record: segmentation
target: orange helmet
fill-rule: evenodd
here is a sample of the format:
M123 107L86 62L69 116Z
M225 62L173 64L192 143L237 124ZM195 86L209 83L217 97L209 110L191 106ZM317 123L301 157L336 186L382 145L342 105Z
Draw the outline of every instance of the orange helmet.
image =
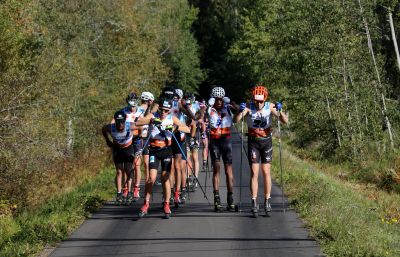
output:
M266 101L266 100L268 96L268 92L267 88L262 85L263 84L259 84L255 86L251 89L251 95L252 93L253 100L260 101Z

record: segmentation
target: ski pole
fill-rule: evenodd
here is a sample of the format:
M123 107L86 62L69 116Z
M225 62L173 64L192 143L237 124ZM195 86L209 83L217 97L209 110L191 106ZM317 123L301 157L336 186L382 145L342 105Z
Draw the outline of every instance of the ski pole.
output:
M177 144L184 158L187 159L186 156L186 155L180 145L179 142L175 136L173 132L172 134L171 132L172 136ZM207 201L210 206L211 206L211 204L206 194L205 193L205 192L200 183L196 175L194 175L195 178L199 185L199 186L201 189L204 195L204 199L205 197Z
M283 175L282 158L282 153L281 138L281 134L280 117L280 113L279 111L278 122L278 130L279 136L278 140L279 144L279 151L280 169L280 176L282 192L282 207L284 214L286 210L285 211L284 196L284 186Z
M241 203L242 197L242 178L243 160L243 149L244 145L243 140L243 135L244 119L244 115L242 114L241 131L241 153L240 168L240 172L239 185L240 189L239 200L239 212L243 211L242 210L241 208L242 206L242 201Z

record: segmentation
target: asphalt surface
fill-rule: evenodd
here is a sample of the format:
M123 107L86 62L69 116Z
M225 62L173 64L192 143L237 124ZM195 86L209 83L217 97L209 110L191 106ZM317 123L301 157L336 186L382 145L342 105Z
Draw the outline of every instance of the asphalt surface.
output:
M272 217L265 217L262 204L260 204L260 214L257 219L250 216L251 199L249 189L249 166L243 154L242 184L242 207L240 212L229 212L215 213L205 198L200 188L189 195L190 199L178 209L172 208L172 214L170 219L164 219L161 204L161 186L154 186L154 195L148 215L141 219L137 219L137 214L144 200L142 199L130 206L115 206L113 201L106 203L102 208L86 221L66 240L61 243L50 255L51 257L74 256L161 256L165 257L170 256L211 256L215 257L234 256L323 256L318 245L314 239L310 238L308 231L295 212L286 203L282 204L282 191L274 184L272 190ZM233 134L233 153L235 181L234 196L235 202L239 203L239 182L241 150L239 134ZM205 187L206 172L200 171L199 180L211 204L213 200L211 177L211 171L208 175ZM220 191L222 204L226 206L226 196L225 177L222 173ZM259 192L259 202L263 202L262 183Z

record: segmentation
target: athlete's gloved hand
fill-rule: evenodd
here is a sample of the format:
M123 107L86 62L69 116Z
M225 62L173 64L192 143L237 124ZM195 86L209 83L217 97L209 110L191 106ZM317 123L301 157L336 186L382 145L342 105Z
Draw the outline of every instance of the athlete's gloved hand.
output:
M191 137L189 140L189 147L192 148L195 146L196 142L196 138L195 137Z
M223 97L223 101L225 104L229 104L231 101L229 97Z
M276 110L279 112L282 110L282 103L280 102L276 102L275 105Z
M240 103L240 108L239 109L241 113L244 109L245 111L246 105L246 103Z
M108 147L112 148L114 145L112 141L108 140L106 140L106 143Z
M136 152L135 151L134 157L137 158L141 156L143 152L142 148L141 150L140 150Z
M215 98L210 98L208 101L209 106L213 106L215 102Z
M161 119L157 118L153 118L151 121L151 122L153 125L158 126L162 124L162 123Z
M200 108L202 109L206 107L206 105L202 102L200 102L199 105Z

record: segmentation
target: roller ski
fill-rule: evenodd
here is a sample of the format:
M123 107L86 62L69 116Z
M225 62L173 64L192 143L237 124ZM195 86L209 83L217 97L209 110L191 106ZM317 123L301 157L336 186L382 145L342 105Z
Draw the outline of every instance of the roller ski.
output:
M214 197L214 211L217 212L223 212L223 206L221 204L220 197L217 193Z
M164 209L164 217L165 219L169 219L171 214L170 206L169 202L164 202L163 211Z
M194 192L195 190L195 181L194 177L190 176L187 180L187 184L188 186L189 192Z
M252 199L252 207L251 209L252 217L257 218L258 216L258 206L256 200L257 199Z
M179 208L179 204L181 203L180 193L179 191L175 191L174 194L173 200L174 206L175 208Z
M139 200L140 198L140 192L139 194L140 188L138 187L134 187L133 198L133 202L135 202Z
M238 205L233 204L233 194L232 192L228 192L227 201L228 205L227 206L227 210L231 212L238 212L239 210L239 209Z
M138 214L138 217L141 218L142 218L148 214L149 204L149 203L147 200L144 205L141 208Z
M185 188L183 188L180 196L180 202L181 204L185 204L188 197L187 189Z
M128 192L125 203L127 205L131 205L134 200L133 195L133 193L132 192Z
M117 193L116 198L116 204L117 206L122 205L123 199L122 193Z
M124 187L122 193L122 203L123 205L127 205L128 192L128 188L126 187Z
M264 208L266 218L267 217L271 217L272 210L271 206L269 202L269 199L265 199Z

